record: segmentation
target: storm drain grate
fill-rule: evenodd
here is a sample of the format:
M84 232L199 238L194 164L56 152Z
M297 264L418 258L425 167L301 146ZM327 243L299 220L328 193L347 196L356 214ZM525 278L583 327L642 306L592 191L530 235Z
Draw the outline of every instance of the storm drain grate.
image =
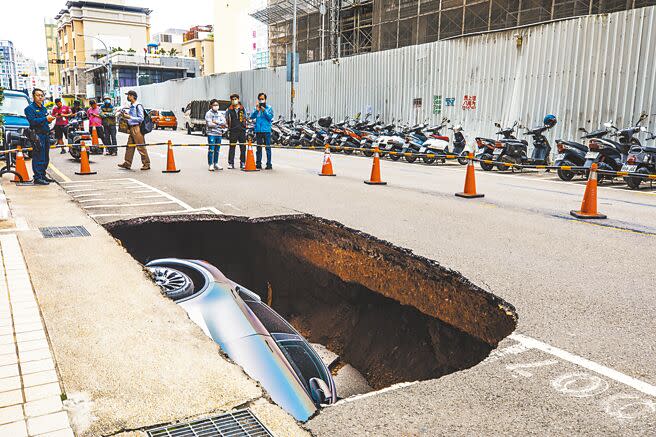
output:
M265 436L272 437L272 435L248 409L245 409L205 419L198 420L182 424L167 425L146 430L149 437L242 437L263 437Z
M62 227L43 227L39 228L44 238L59 238L80 237L91 236L84 226L64 226Z

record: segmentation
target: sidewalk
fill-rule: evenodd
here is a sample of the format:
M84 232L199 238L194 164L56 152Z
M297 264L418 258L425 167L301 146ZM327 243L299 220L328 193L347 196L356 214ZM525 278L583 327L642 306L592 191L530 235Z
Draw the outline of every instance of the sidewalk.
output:
M260 387L220 353L218 346L190 321L182 308L161 296L158 288L146 277L142 268L105 230L90 219L57 184L44 187L18 187L3 179L2 183L16 228L9 219L0 228L0 240L5 278L0 286L0 436L58 436L146 435L141 430L153 426L218 414L240 408L249 408L275 436L308 435L289 415L270 402ZM91 235L71 238L44 238L39 228L50 226L83 226Z

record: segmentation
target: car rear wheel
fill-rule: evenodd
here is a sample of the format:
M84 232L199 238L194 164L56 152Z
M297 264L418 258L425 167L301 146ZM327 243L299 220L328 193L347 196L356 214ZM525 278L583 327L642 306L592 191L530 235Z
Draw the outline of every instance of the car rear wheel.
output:
M154 266L148 268L152 275L154 281L161 289L166 296L174 300L178 300L189 296L194 293L194 283L190 277L179 270L165 266Z

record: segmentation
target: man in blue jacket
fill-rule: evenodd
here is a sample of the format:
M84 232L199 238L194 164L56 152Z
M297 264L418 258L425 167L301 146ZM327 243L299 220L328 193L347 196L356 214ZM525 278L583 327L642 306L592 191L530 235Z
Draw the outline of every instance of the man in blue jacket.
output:
M267 105L266 100L267 96L263 93L258 93L258 102L255 109L249 118L255 119L255 125L254 130L256 137L257 148L256 155L256 168L261 169L262 167L262 145L265 145L267 161L266 167L267 171L272 169L271 158L271 128L273 117L273 109Z
M49 164L49 148L50 150L49 138L50 128L49 123L55 119L48 111L43 104L45 97L44 93L41 89L35 88L32 93L33 98L33 102L24 109L24 113L29 123L30 127L35 133L38 139L38 144L33 144L32 162L33 176L35 185L46 185L55 181L47 177L46 170Z

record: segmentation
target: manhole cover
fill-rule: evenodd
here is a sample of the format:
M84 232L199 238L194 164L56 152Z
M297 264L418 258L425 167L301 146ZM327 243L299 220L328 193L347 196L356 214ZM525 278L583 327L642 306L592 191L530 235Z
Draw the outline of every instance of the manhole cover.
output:
M65 226L63 227L43 227L39 228L44 238L61 238L78 237L91 236L84 226Z
M250 436L263 437L272 435L248 409L245 409L208 418L180 424L167 425L146 430L148 437L194 437L198 436L209 437L229 436L232 437Z

